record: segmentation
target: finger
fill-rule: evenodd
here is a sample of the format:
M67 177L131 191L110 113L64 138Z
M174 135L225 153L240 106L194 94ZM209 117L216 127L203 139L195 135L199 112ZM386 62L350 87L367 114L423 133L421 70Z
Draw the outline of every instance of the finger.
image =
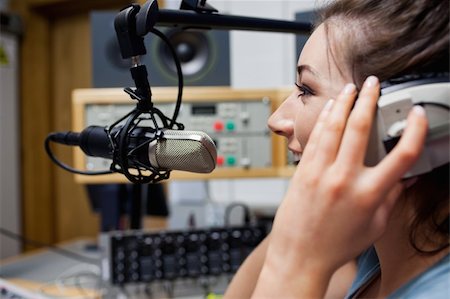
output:
M378 79L374 76L370 76L366 80L356 102L355 106L349 117L337 158L339 161L343 162L343 165L348 165L351 167L357 163L361 165L364 160L370 134L370 132L375 114L377 103L379 97L380 87Z
M380 187L388 190L410 169L420 156L425 142L427 130L428 129L425 111L421 106L414 106L407 119L407 126L398 144L394 148L377 166L373 168L374 178L375 182L378 182Z
M326 165L335 160L341 141L343 133L345 129L347 119L353 105L356 93L356 88L354 84L347 84L338 97L331 112L325 121L322 134L321 135L316 148L315 158L317 161L317 167L321 170L325 164Z
M327 102L321 112L308 139L308 141L304 151L302 155L302 161L311 161L314 155L315 149L320 138L323 128L324 123L328 116L334 104L334 100L330 98Z

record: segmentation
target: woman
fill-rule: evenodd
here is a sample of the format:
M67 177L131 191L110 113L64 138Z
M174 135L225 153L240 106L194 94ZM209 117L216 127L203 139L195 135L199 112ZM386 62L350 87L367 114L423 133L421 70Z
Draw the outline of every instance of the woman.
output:
M400 179L415 162L421 153L427 129L426 112L420 107L414 107L409 115L407 127L399 143L389 155L375 167L364 167L364 161L370 129L380 89L380 81L409 74L449 71L449 2L418 0L411 1L344 0L334 2L322 9L320 21L303 49L298 62L297 87L268 121L273 132L287 137L289 149L301 159L286 195L277 212L271 234L249 257L235 276L226 294L226 298L270 297L317 298L328 297L375 298L380 297L449 298L449 164L438 168L429 173L407 180ZM358 260L357 271L354 261Z

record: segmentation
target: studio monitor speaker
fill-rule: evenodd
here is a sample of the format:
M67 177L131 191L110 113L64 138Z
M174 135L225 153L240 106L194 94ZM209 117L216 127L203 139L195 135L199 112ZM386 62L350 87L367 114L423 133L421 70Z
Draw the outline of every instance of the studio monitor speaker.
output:
M176 28L157 28L166 35L177 53L181 63L185 85L196 86L230 86L230 65L229 32L217 30L183 30ZM114 28L114 18L118 12L112 11L99 11L91 13L90 18L91 22L93 87L125 87L134 85L129 70L131 63L129 59L122 59ZM141 63L146 65L149 76L149 82L151 86L176 86L178 82L175 64L168 46L157 36L150 33L145 36L145 45L148 53L141 58Z

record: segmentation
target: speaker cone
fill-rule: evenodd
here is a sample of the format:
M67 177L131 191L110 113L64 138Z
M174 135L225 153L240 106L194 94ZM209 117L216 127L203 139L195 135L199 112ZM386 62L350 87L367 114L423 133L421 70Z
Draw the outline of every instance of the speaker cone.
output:
M195 31L188 31L172 30L165 33L174 48L180 61L184 77L185 76L192 76L196 75L204 69L208 64L210 57L211 46L209 45L209 41L204 33ZM176 67L169 49L165 43L160 43L158 51L159 52L159 56L164 67L174 74L176 73Z

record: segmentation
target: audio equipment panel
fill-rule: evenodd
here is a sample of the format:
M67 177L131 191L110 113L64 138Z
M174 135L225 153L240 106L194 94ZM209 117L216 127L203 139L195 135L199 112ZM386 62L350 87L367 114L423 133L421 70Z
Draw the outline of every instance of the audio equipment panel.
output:
M212 173L207 175L184 172L174 171L171 177L192 179L197 178L219 178L277 176L277 169L286 163L286 151L283 139L272 134L268 128L267 123L268 118L287 93L283 90L238 90L226 87L186 87L184 91L183 100L177 121L185 124L185 130L202 131L208 134L216 144L217 150L217 167ZM108 126L133 109L135 104L122 89L83 89L75 90L73 94L74 114L74 131L80 131L89 125ZM154 105L166 115L171 116L175 106L177 88L157 87L152 89ZM109 168L111 160L89 157L77 151L75 155L75 165L81 169L98 171ZM100 180L98 176L94 177L82 177L77 175L77 179L82 182L110 182L123 181L116 179L117 175L110 175Z
M270 101L266 96L259 101L253 100L249 101L211 102L194 103L190 102L184 103L177 120L185 125L186 129L205 132L213 139L218 150L217 167L270 167L272 162L270 134L266 122L271 112ZM86 106L86 126L95 124L105 126L113 122L133 109L133 105L106 105L93 104ZM103 169L109 167L110 160L88 157L86 166L90 170ZM170 115L174 108L174 104L162 103L157 107L166 115Z
M239 227L201 229L186 231L162 231L153 233L141 231L120 231L107 233L100 236L100 243L102 255L102 276L103 280L115 285L123 285L129 283L151 282L158 281L215 276L234 273L249 254L264 238L267 234L265 227L243 226Z

